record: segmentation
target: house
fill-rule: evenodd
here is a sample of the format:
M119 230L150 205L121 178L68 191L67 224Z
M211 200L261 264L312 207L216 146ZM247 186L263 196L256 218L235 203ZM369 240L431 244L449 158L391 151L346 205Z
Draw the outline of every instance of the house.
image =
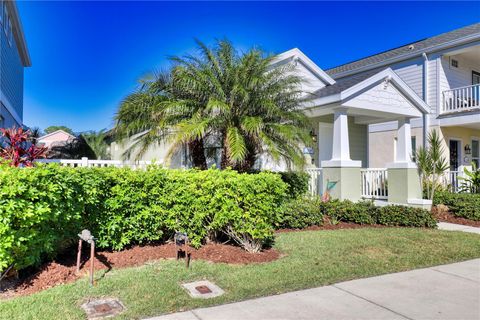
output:
M76 137L71 134L66 132L62 130L58 130L56 131L55 131L40 137L37 140L37 144L40 145L50 148L54 146L61 146L66 144L76 139Z
M0 127L19 127L23 125L23 94L24 68L31 66L31 62L23 31L18 11L14 1L0 1Z
M297 48L277 55L273 65L294 64L296 72L307 81L301 89L313 97L303 107L306 114L312 121L312 137L317 137L316 147L305 152L310 166L307 170L312 176L311 188L313 193L323 193L328 182L336 182L336 187L330 191L333 197L355 201L364 198L372 198L386 202L423 207L431 203L422 199L422 190L417 169L412 160L412 150L424 144L428 131L432 129L438 129L445 141L445 156L450 160L453 182L461 167L479 159L480 117L480 24L475 24L387 51L324 71ZM147 155L162 161L169 146L164 145L149 149ZM282 165L273 163L267 157L263 157L258 165L263 168L282 170ZM112 146L112 157L115 159L125 151L125 146L115 142ZM188 157L180 156L169 166L189 166Z

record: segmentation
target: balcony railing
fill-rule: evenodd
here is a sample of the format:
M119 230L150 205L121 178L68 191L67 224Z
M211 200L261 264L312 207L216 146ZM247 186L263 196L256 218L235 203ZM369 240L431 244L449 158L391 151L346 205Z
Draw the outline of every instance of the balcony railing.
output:
M476 84L478 85L467 86L444 91L443 92L443 106L440 114L476 110L480 110L480 84Z
M363 198L379 199L388 199L388 178L387 169L383 168L369 168L367 169L361 169L362 195Z

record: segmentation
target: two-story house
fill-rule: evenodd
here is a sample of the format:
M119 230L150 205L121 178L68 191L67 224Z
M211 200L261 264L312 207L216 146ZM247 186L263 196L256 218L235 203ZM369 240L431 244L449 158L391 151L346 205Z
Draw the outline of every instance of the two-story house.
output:
M330 69L325 71L336 81L346 81L350 78L358 77L383 68L389 67L420 97L426 102L429 108L428 116L424 119L413 119L411 123L412 133L412 140L414 148L423 145L424 141L423 129L424 125L431 129L438 129L445 141L446 157L450 160L451 170L456 170L463 165L470 165L472 160L479 164L480 152L479 148L480 132L480 24L475 24L384 52L356 61ZM393 161L395 152L397 122L389 122L369 125L369 143L368 162L370 167L382 167Z
M276 56L272 65L294 64L294 72L306 80L301 89L311 98L302 108L312 123L311 136L316 142L314 148L304 148L312 179L311 187L312 193L322 193L327 181L336 181L335 197L354 200L370 197L390 202L424 206L418 172L412 160L412 151L423 144L429 130L437 128L445 142L445 155L451 163L451 171L456 174L462 165L469 165L472 160L479 162L480 114L480 24L475 24L374 55L324 71L297 48L293 49ZM158 163L163 163L169 146L164 144L149 149L143 160L156 159ZM287 168L281 163L275 163L266 155L257 160L260 168L283 170ZM112 143L112 159L118 158L125 151L124 146L131 142ZM171 166L189 166L188 157L180 157L169 162Z
M24 68L31 66L31 62L26 43L18 11L14 1L0 1L0 127L18 127L23 125L23 97L24 75Z

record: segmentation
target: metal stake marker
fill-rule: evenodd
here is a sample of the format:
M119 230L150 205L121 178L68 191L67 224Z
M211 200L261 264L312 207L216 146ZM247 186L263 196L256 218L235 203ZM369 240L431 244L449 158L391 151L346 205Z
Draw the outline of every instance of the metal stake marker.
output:
M82 246L82 242L85 241L91 245L90 256L90 285L93 286L94 284L93 273L94 275L94 269L95 247L95 239L91 233L90 231L85 229L79 234L78 235L80 239L79 241L77 257L77 263L76 270L77 274L78 274L80 270L81 254Z

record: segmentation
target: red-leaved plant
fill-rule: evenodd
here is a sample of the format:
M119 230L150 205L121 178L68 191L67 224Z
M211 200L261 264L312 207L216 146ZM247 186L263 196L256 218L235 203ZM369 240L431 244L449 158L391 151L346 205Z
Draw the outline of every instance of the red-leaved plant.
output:
M0 142L0 157L8 161L11 166L20 167L29 167L33 166L34 160L41 158L45 158L47 148L42 146L37 146L30 142L30 131L22 128L0 128L1 135Z

